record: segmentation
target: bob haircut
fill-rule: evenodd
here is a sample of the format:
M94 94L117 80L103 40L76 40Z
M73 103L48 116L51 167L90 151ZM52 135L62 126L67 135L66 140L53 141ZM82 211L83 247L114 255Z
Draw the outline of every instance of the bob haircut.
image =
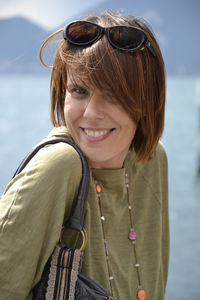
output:
M85 18L83 20L91 21L105 27L116 25L129 25L137 27L141 29L145 32L155 51L157 57L154 57L146 46L143 50L133 51L121 51L113 48L109 43L105 35L90 46L84 47L70 45L67 41L63 39L59 42L59 46L55 56L51 78L51 118L52 124L56 127L66 125L64 115L64 105L68 76L72 73L72 80L76 85L76 80L83 82L86 86L89 84L96 88L107 91L118 100L121 105L137 125L137 129L131 145L137 156L137 161L143 163L151 159L155 152L158 143L163 131L164 125L165 99L165 69L162 55L158 44L151 29L144 20L131 16L127 16L105 12L105 13ZM41 47L40 52L40 59L43 64L48 67L42 60L42 54L44 49L54 37L64 30L62 28L47 38Z

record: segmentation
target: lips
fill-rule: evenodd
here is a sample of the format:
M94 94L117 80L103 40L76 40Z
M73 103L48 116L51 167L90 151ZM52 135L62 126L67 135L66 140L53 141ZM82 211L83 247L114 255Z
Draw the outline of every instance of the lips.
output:
M109 133L111 131L109 130L103 130L99 131L95 130L84 129L84 131L88 136L93 137L98 137L103 136Z
M100 128L81 128L82 132L83 132L85 137L90 141L100 141L108 137L115 128L108 129L102 128L98 129Z

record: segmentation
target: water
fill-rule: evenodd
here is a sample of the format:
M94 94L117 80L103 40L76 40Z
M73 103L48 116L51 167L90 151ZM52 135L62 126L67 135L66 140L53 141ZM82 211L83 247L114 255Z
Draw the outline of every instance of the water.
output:
M199 237L200 227L200 178L197 177L197 146L198 108L195 94L197 79L193 78L168 78L166 121L166 129L163 140L167 149L169 164L170 219L171 229L171 253L169 277L166 299L182 300L190 299L195 300L200 300L200 273L199 269L200 265L200 241Z
M164 143L167 151L169 164L169 180L171 244L171 251L169 275L166 298L166 300L199 300L200 298L200 226L200 178L197 177L197 130L198 124L197 103L195 99L195 93L197 78L185 77L170 77L167 81L166 127L163 138ZM0 137L1 141L0 150L0 192L1 194L21 160L32 147L47 135L51 128L49 117L49 77L15 76L1 76L0 79Z
M0 108L1 106L0 115L0 137L1 141L0 150L0 166L1 170L0 177L0 193L1 193L21 160L30 149L48 134L51 128L49 117L49 77L41 77L23 76L19 77L13 76L6 76L4 77L0 76Z

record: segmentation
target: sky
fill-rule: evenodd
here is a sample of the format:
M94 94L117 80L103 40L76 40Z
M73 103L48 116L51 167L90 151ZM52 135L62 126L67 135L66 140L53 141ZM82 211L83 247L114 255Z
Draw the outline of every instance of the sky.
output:
M107 0L0 0L0 18L6 18L11 17L16 15L26 17L34 22L39 24L46 29L53 29L63 24L67 20L72 17L82 13L87 9L91 7L96 5L96 4L105 2Z

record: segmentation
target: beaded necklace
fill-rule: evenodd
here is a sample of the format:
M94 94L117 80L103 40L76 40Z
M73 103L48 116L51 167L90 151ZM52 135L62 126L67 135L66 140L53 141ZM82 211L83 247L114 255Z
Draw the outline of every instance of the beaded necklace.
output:
M125 177L125 185L127 193L128 208L128 212L130 221L130 231L128 235L128 240L132 243L135 260L135 265L137 273L138 284L137 299L140 300L145 300L146 298L146 293L144 289L142 289L142 287L140 273L139 269L140 265L138 262L136 247L136 243L137 235L134 229L133 217L132 212L132 207L130 202L129 191L129 181L128 174L126 174ZM113 289L112 282L114 279L113 275L111 273L110 263L109 260L109 251L106 239L104 223L105 219L102 209L102 204L101 193L102 189L99 183L96 183L96 190L98 198L100 213L101 217L102 233L103 233L104 245L106 260L109 279L110 288L112 295L113 293Z

